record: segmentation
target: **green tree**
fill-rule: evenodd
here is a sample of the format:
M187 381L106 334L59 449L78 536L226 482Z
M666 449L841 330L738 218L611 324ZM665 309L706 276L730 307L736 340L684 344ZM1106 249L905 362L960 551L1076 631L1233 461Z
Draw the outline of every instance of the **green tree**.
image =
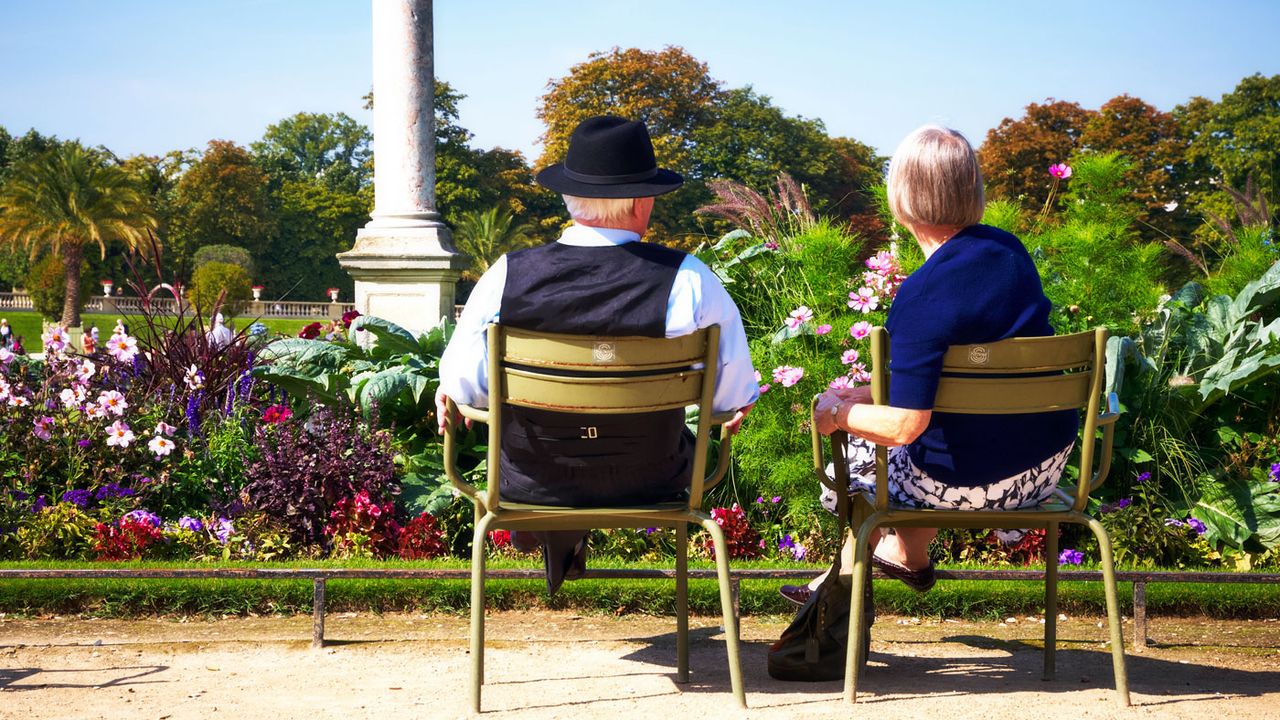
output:
M34 309L45 319L56 322L63 312L66 293L66 278L62 261L54 254L47 254L32 265L25 279L25 286L31 298ZM76 301L80 308L89 300L91 293L89 285L83 283ZM87 270L87 263L82 263L82 273Z
M372 178L372 135L368 128L344 113L325 114L299 113L268 126L261 140L252 144L251 148L260 165L275 183L306 180L322 183L331 189L354 193L368 185Z
M1005 118L988 133L978 152L987 192L992 197L1019 201L1025 207L1038 210L1046 201L1053 183L1047 172L1048 165L1065 162L1079 149L1084 129L1095 113L1073 102L1059 101L1049 98L1042 104L1030 103L1020 119Z
M197 271L204 265L211 262L219 262L237 265L243 268L252 277L255 267L251 256L247 250L241 247L230 245L206 245L197 250L194 257L194 264Z
M45 249L58 256L63 263L66 286L61 322L68 327L80 326L81 272L85 245L96 244L104 258L108 242L118 241L130 248L143 248L148 231L157 226L153 212L130 176L120 168L107 162L100 153L86 149L77 142L67 142L50 152L27 158L14 167L0 192L0 241L23 245L34 255Z
M201 315L212 316L220 298L222 303L216 308L230 318L242 313L251 296L251 280L245 269L239 265L220 261L209 261L196 268L188 294L189 299Z
M1243 79L1232 92L1224 94L1216 104L1198 96L1175 109L1174 113L1182 124L1189 143L1187 159L1210 171L1213 180L1234 188L1244 188L1251 176L1272 209L1280 206L1280 75L1266 76L1256 74ZM1213 194L1219 198L1211 207L1220 214L1229 207L1229 201L1206 182L1199 186L1193 200L1203 203Z
M278 216L278 235L259 262L259 282L264 285L270 297L291 300L311 300L323 298L326 287L341 287L349 298L354 287L352 279L338 264L336 254L350 249L357 231L367 221L371 209L367 194L354 194L332 188L320 181L286 181L274 195Z
M181 277L189 276L195 251L205 245L234 245L246 248L258 256L265 253L275 231L275 221L269 201L268 178L245 149L229 141L211 140L203 156L182 175L175 186L168 242L168 261Z
M454 243L457 249L467 256L468 264L462 275L465 279L476 280L507 252L536 244L537 240L530 236L531 226L519 222L507 209L495 206L483 211L471 211L461 215L453 231Z

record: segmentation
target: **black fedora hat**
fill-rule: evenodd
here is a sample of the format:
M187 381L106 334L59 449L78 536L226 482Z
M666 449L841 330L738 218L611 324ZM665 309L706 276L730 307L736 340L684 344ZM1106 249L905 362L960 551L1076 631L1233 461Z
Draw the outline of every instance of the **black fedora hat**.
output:
M677 189L684 179L677 173L657 166L650 137L644 123L607 115L589 118L578 125L572 133L564 162L544 168L535 178L539 184L561 194L593 198L631 198L655 196Z

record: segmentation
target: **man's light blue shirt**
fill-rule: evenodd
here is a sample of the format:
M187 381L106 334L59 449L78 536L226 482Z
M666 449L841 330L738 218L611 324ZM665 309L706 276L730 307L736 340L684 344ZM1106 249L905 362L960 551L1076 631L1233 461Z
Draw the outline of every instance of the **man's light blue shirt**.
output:
M713 412L723 413L737 410L755 402L759 394L759 386L751 361L746 337L739 311L715 274L701 261L688 254L678 269L668 299L666 317L666 337L682 336L714 324L720 325L719 357L720 367L713 402ZM440 361L440 390L455 401L478 407L487 407L488 401L486 326L500 320L500 312L507 271L507 263L504 255L477 282L462 313L454 333ZM595 247L621 244L640 240L640 235L626 230L592 227L575 224L566 228L558 242L568 245Z

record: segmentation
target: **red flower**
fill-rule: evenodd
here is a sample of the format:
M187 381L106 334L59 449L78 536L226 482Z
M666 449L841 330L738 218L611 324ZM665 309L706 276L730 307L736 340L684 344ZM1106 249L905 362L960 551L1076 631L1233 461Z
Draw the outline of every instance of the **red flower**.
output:
M104 561L130 560L140 558L148 547L163 540L163 534L160 528L148 522L122 518L118 526L100 523L95 526L95 535L92 545L97 560Z
M748 559L762 557L761 549L763 542L759 535L748 523L745 513L738 504L734 503L731 508L713 508L711 512L712 519L723 529L730 559ZM703 543L704 549L714 558L714 548L709 535L705 535Z
M322 326L320 322L313 322L303 327L299 332L298 337L305 339L316 339L320 334Z
M272 424L279 424L289 419L292 414L291 410L286 406L282 405L273 405L266 408L263 413L262 420L267 423Z
M447 553L443 533L434 517L425 511L420 515L410 520L401 533L399 539L399 547L398 551L401 558L408 559L427 559L441 556Z
M489 533L489 539L494 548L500 548L509 545L511 541L509 530L494 530Z
M357 318L361 316L360 312L356 310L350 310L342 315L342 321L344 328L350 328L351 323Z

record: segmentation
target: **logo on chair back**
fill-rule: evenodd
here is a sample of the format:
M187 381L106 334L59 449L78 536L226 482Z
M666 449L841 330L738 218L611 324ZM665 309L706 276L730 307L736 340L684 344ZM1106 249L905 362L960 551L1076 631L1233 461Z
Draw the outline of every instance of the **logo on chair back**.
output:
M593 348L593 356L596 362L612 362L615 358L616 347L613 343L607 342L596 342Z
M968 352L968 360L971 364L978 365L984 365L988 363L989 359L989 352L987 348L979 345L971 347Z

